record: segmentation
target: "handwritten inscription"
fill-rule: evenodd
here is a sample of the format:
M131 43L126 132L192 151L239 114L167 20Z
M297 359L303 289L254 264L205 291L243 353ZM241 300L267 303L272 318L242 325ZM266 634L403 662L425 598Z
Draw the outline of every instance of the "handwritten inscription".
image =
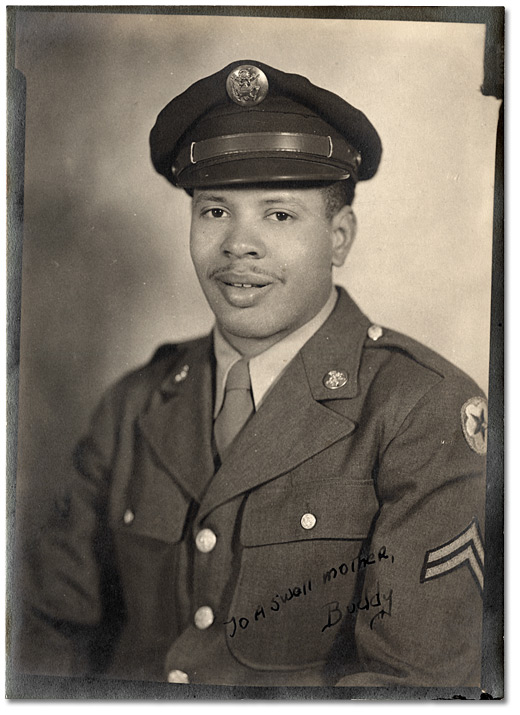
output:
M275 611L280 610L280 604L284 604L293 599L301 596L305 596L312 591L312 583L310 579L308 581L303 583L301 586L297 586L293 588L289 588L283 595L277 594L271 600L270 610Z
M392 614L392 604L393 590L391 587L386 594L382 591L377 582L377 590L370 596L366 590L363 598L354 600L345 605L341 605L338 601L332 601L325 604L324 607L327 611L327 621L321 630L324 631L339 624L343 618L348 614L353 615L360 611L372 611L377 610L369 622L370 629L373 629L374 625L378 620L382 620L386 616L390 617Z
M349 573L356 573L365 569L372 565L388 559L393 563L394 561L394 556L387 553L386 546L382 546L376 554L372 552L367 555L359 555L348 564L342 563L336 567L331 567L323 573L323 583L325 584L335 579L340 575L343 576Z
M310 579L302 584L287 589L281 594L277 594L272 598L267 611L276 612L280 611L282 607L293 599L297 599L305 596L312 591L312 583ZM234 637L239 629L244 630L252 623L266 618L266 610L263 605L259 605L250 619L243 616L237 619L234 615L230 620L224 622L224 625L231 625L230 639Z
M343 563L332 566L323 572L321 582L315 583L309 579L299 584L288 587L273 595L269 603L258 604L255 609L240 615L232 615L230 619L222 623L229 627L228 636L233 639L239 632L244 631L254 624L268 620L278 613L285 613L290 605L305 599L312 591L314 586L315 590L327 589L327 585L348 574L354 574L386 561L394 564L394 556L388 553L386 546L382 546L378 551L360 555L348 563ZM378 619L382 620L385 616L391 616L392 604L392 588L386 593L381 592L377 583L377 591L370 596L365 592L365 597L344 605L335 600L327 603L322 607L327 609L327 623L321 628L322 632L337 625L347 614L353 615L359 611L368 611L378 609L370 621L371 630Z

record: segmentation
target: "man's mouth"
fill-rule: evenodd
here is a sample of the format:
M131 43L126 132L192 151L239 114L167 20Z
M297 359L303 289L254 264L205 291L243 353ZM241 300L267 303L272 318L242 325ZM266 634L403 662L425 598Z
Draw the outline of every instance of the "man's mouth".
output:
M228 303L236 307L250 307L266 293L275 282L275 278L265 274L257 274L250 271L237 271L226 269L222 269L216 271L212 276L216 281Z
M238 288L244 288L248 289L253 288L258 288L265 287L269 283L257 283L259 282L252 283L236 282L232 282L220 279L221 281L227 285Z
M214 277L219 281L231 287L248 289L255 288L262 288L273 283L274 282L274 278L266 274L259 274L248 271L238 271L226 269L222 269L215 272Z

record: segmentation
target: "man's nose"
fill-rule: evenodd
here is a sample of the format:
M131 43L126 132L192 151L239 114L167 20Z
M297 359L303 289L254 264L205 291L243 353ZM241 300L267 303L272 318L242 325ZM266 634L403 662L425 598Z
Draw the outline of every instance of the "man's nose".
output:
M234 223L227 231L221 246L222 252L227 255L239 258L247 257L262 258L266 256L266 248L263 240L259 233L258 229L248 222L244 221Z

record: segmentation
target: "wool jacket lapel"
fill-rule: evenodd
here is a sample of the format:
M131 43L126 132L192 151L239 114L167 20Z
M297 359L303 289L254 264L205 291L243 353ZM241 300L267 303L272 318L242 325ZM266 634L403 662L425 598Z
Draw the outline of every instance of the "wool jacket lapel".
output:
M148 411L139 418L139 428L161 463L180 485L187 494L199 501L203 492L215 469L212 448L212 435L213 417L212 413L214 364L211 336L184 346L171 369L155 394ZM189 368L186 377L182 377L185 364Z
M344 289L340 288L340 294L336 308L322 327L303 347L301 353L313 398L319 401L342 400L356 397L359 393L358 377L362 354L367 337L367 331L371 323L360 310ZM347 383L338 389L331 389L326 386L324 378L331 369L346 373Z

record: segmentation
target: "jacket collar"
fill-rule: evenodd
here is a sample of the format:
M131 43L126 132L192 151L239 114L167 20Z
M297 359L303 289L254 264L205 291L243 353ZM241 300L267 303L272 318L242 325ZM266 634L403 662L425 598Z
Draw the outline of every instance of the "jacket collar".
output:
M201 520L217 506L238 495L289 471L354 431L356 423L347 416L348 410L339 413L323 404L331 400L347 400L358 394L358 376L362 350L369 322L345 291L341 290L336 308L322 328L310 339L291 363L271 392L267 396L261 408L246 425L236 439L225 462L210 483L201 503L199 514ZM329 370L341 370L347 373L349 379L344 387L333 390L326 387L323 381Z
M340 294L336 307L329 318L322 327L302 348L301 353L310 389L315 400L345 399L355 397L358 393L358 378L362 352L370 322L343 288L339 288ZM324 379L330 370L337 370L346 373L347 381L343 387L332 390L325 385Z

